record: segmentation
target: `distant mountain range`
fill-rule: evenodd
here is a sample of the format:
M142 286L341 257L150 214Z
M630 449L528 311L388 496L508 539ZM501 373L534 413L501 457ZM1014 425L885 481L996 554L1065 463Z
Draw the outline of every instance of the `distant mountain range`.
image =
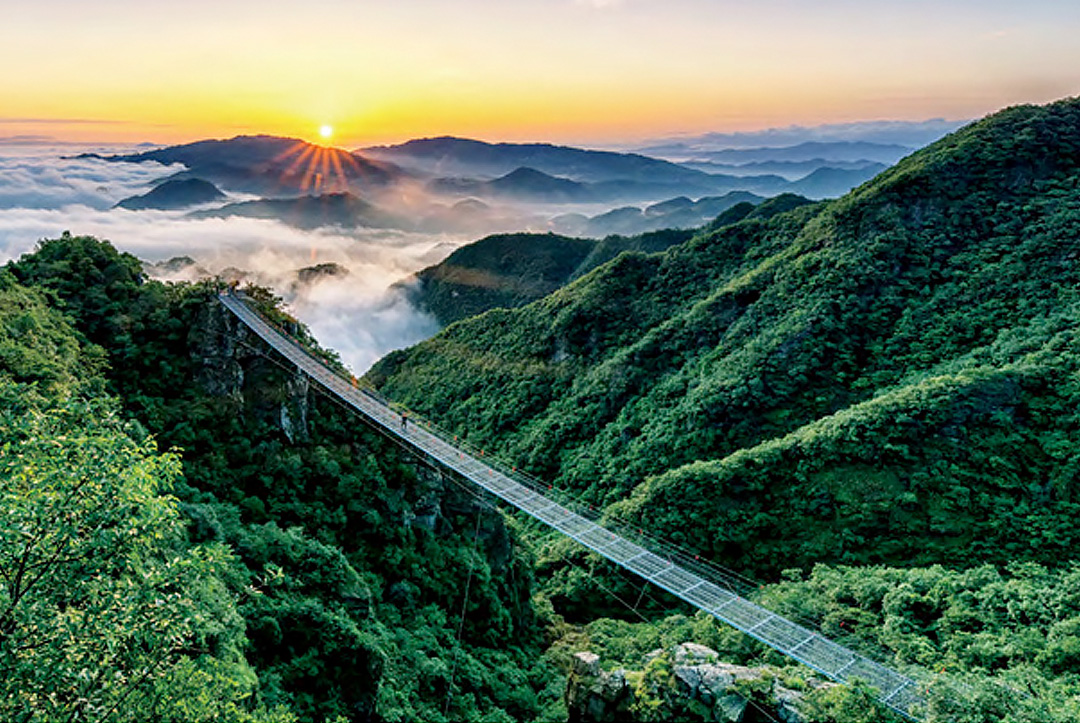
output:
M360 151L364 156L394 164L406 169L439 177L466 177L490 180L510 173L521 168L529 168L546 174L580 182L635 181L648 183L710 185L709 174L682 167L676 164L638 154L591 150L547 144L486 143L481 141L451 137L412 140L397 146L380 146L365 148Z
M596 182L584 182L553 176L533 168L521 167L493 180L479 180L471 178L436 178L426 186L437 195L467 196L506 201L551 204L585 204L614 203L669 198L685 195L701 196L711 189L730 189L734 186L748 188L764 194L771 194L786 189L789 183L777 176L764 176L742 179L741 182L715 175L707 185L651 182L628 179L613 179Z
M834 170L857 171L876 174L887 168L889 164L868 160L845 161L832 159L817 158L803 161L765 161L730 163L702 160L680 161L680 165L708 173L741 176L768 175L778 175L789 181L797 181L822 168L829 168Z
M819 162L823 163L872 161L878 163L893 164L914 151L912 147L890 144L883 144L863 142L824 142L811 141L791 146L726 149L714 151L697 151L694 156L710 161L735 165L750 163L777 162Z
M573 236L602 237L612 234L633 235L668 228L694 228L706 224L728 209L740 203L758 204L766 199L761 196L743 191L734 191L719 197L704 197L696 201L682 196L642 208L635 206L620 207L590 218L580 214L563 214L552 219L549 224L554 232Z
M226 201L223 191L264 197L191 213L194 218L239 217L276 219L299 228L391 228L415 231L485 233L519 230L549 230L583 236L631 235L664 228L688 228L703 225L734 204L789 193L816 199L838 196L872 178L909 149L902 146L864 142L808 142L785 148L745 148L702 152L697 168L639 154L589 150L548 144L495 144L449 137L416 140L397 146L380 146L353 153L274 136L241 136L226 140L210 140L99 159L184 166L147 193L120 201L120 207L131 209L174 209ZM560 206L590 206L581 212ZM719 168L735 171L730 173L706 172ZM753 171L782 170L785 174Z
M487 197L550 203L586 203L601 200L593 185L553 176L532 168L520 167L501 177L491 180L479 180L472 178L438 178L428 183L428 188L439 194Z
M366 148L362 153L421 175L435 176L427 187L439 194L546 203L589 203L645 201L681 196L700 197L743 191L769 196L790 191L816 199L839 195L873 177L913 149L901 146L869 143L809 142L786 148L742 149L702 153L683 164L639 154L587 150L547 144L492 144L466 139L444 137L409 141L403 145ZM745 167L752 163L777 163L787 176L764 167L758 173ZM801 173L792 173L788 164L801 163ZM830 172L814 175L825 168Z
M826 142L864 142L876 144L899 145L914 149L923 147L958 129L969 121L937 119L921 121L903 121L899 120L867 121L822 125L809 127L794 125L757 131L726 133L715 132L692 136L658 139L635 148L635 152L667 158L670 149L705 151L729 149L795 146L809 141Z
M128 155L105 156L87 155L113 161L184 164L188 169L175 175L175 179L201 178L231 190L264 195L281 195L347 191L359 192L381 190L405 179L407 175L401 169L342 150L318 146L295 139L261 135L257 136L240 136L226 140L207 140Z

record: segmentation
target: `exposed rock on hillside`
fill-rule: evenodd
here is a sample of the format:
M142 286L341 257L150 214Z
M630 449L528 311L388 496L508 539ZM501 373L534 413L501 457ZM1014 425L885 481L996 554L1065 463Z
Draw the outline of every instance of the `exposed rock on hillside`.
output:
M808 723L809 719L799 710L805 694L784 685L776 671L770 668L752 668L720 662L716 652L702 645L684 643L667 650L657 650L647 655L641 670L603 671L599 656L588 652L577 653L573 658L566 694L568 720L574 723L613 721L677 720L684 721L715 721L725 723L747 723L760 720L782 721L786 723ZM811 690L835 684L813 680L805 686Z

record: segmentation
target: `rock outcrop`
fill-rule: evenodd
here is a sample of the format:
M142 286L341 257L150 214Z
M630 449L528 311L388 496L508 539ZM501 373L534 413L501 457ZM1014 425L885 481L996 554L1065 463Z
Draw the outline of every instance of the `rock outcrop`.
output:
M262 341L218 303L208 303L190 334L189 347L197 384L210 396L227 399L239 414L248 415L279 430L291 445L310 441L309 416L313 402L310 378L279 360ZM511 566L514 556L513 542L500 514L486 506L451 480L445 472L415 458L404 456L414 467L415 487L399 490L403 525L423 528L439 536L463 532L475 536L477 546L494 572L503 573Z
M653 721L657 720L710 721L721 723L754 723L758 721L781 721L785 723L811 723L800 710L805 690L834 685L828 682L810 680L799 686L788 687L778 670L767 667L747 667L720 662L716 652L702 645L684 643L667 650L656 650L646 655L641 670L602 670L600 657L590 652L579 652L573 656L565 699L571 723L619 721Z
M189 344L197 382L211 397L226 397L248 413L277 427L292 444L308 440L308 414L310 402L310 381L298 370L286 371L288 367L274 362L269 355L259 351L263 346L263 342L220 305L213 303L206 306L199 323L192 329Z

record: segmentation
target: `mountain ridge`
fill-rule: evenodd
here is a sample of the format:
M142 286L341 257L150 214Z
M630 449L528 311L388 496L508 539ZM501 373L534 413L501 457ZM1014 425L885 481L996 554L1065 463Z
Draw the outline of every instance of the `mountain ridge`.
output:
M274 198L235 202L217 208L194 211L187 215L194 219L240 217L277 220L300 229L309 230L325 227L350 228L390 228L405 229L413 227L410 222L348 192L337 192L314 196L308 195L286 198Z
M199 178L165 180L145 194L129 197L118 202L115 207L130 210L174 210L218 201L228 198L214 184Z
M1054 534L1027 551L1027 560L1052 562L1062 541L1080 538L1071 521L1071 492L1031 498L1023 480L1039 488L1062 475L1077 485L1066 458L1003 450L992 440L1011 435L1037 446L1077 431L1077 415L1046 413L1078 401L1077 385L1046 386L1077 368L1066 321L1075 308L1080 212L1068 191L1079 181L1080 101L1006 110L942 139L838 200L706 232L657 256L626 254L529 306L462 321L414 349L389 356L369 374L383 389L487 449L500 449L532 473L575 491L630 523L652 529L739 569L775 574L779 563L809 566L814 562L954 564L972 555L994 562L1029 538L1033 525L1048 525ZM981 502L963 515L947 501L959 493ZM685 521L707 519L713 532L694 538ZM993 448L1001 466L994 478L985 474ZM1007 511L1039 509L1038 524L1020 514ZM1011 522L1006 528L988 521L1003 513ZM425 382L443 378L438 395Z
M320 146L296 139L267 135L241 135L228 139L209 139L132 154L101 157L108 161L137 163L156 162L166 165L177 163L187 166L187 170L174 175L174 179L201 177L227 188L252 193L266 194L305 193L325 191L380 190L406 178L406 174L397 167L339 149Z

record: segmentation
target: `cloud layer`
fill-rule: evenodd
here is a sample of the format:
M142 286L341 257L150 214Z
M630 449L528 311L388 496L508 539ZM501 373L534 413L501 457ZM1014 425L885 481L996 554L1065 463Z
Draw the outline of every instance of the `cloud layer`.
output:
M94 159L69 159L49 150L0 148L0 263L32 250L40 239L58 237L63 231L110 240L116 247L152 263L179 256L190 256L212 274L231 268L247 271L286 299L294 313L310 327L321 344L335 349L355 372L361 373L387 352L415 343L437 331L435 320L411 307L401 293L389 287L421 268L436 263L470 238L450 235L359 230L355 232L304 232L274 221L239 218L194 220L174 211L129 211L111 208L122 198L146 192L153 181L179 170L158 165L109 163ZM296 270L329 261L349 269L349 275L322 277L305 284L297 281Z

